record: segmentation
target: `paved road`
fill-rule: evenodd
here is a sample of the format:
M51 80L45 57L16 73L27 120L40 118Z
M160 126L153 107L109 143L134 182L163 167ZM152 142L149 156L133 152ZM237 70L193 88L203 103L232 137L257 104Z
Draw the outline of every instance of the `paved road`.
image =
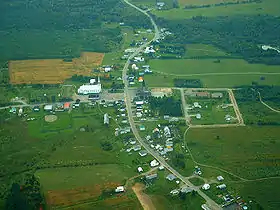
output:
M153 25L154 26L155 34L154 38L150 41L141 46L130 56L129 57L123 69L122 75L123 81L125 85L124 90L124 95L127 111L129 122L133 133L136 139L154 158L158 160L158 162L175 175L179 179L184 183L186 184L197 191L199 195L205 199L210 209L220 209L222 208L197 187L195 186L190 182L189 182L187 178L183 176L173 168L157 153L146 144L140 136L135 124L133 117L132 110L131 98L129 94L128 87L128 82L126 78L127 72L129 65L129 60L133 58L134 57L147 46L153 41L159 38L159 31L157 26L154 21L149 14L145 11L132 4L126 0L123 1L126 3L130 6L136 9L148 17Z

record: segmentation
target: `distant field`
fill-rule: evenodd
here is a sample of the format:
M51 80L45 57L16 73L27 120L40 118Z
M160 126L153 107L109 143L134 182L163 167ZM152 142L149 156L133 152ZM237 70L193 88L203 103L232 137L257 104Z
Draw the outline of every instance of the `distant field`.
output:
M279 66L270 66L262 64L250 64L245 61L241 59L220 59L219 62L215 59L168 59L164 60L158 59L154 59L149 61L149 63L152 69L157 72L162 72L168 74L174 74L174 76L179 75L187 75L196 74L219 73L226 73L255 72L262 73L275 72L280 73Z
M196 161L197 161L203 164L207 164L222 168L247 179L253 179L272 176L279 176L280 168L279 155L280 141L278 137L279 135L279 127L274 126L252 127L247 126L245 127L219 128L192 129L187 133L186 140L189 147Z
M280 5L280 1L276 0L264 0L260 3L255 3L241 4L222 6L211 7L201 8L189 9L179 8L168 10L164 10L160 11L155 9L152 13L156 15L156 16L163 17L169 19L178 19L191 18L195 16L207 16L211 17L218 16L241 15L245 15L268 14L278 16L280 15L280 11L279 9ZM190 1L194 1L196 0L192 0Z
M63 83L67 79L76 74L89 76L93 68L103 63L102 62L104 55L103 53L83 52L80 58L76 58L69 62L64 61L61 59L35 60L24 60L10 61L9 64L10 79L10 83L15 84L56 84Z

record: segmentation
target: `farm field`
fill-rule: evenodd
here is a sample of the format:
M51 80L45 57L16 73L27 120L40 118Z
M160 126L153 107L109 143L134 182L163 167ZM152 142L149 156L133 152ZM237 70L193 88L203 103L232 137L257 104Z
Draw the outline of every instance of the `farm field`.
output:
M164 74L168 74L176 76L176 75L181 76L187 75L197 74L203 76L203 74L214 73L246 73L255 72L260 73L269 73L274 72L280 74L279 70L279 66L270 66L262 64L250 64L245 61L241 59L222 59L218 61L215 59L180 59L164 60L157 59L153 60L150 60L149 63L152 69L156 72L160 72Z
M279 14L279 10L280 2L276 0L264 0L260 3L256 3L240 4L221 6L216 6L201 8L190 9L178 8L173 9L169 10L154 10L152 13L157 16L160 17L168 19L175 19L173 20L180 19L191 18L197 16L203 16L214 17L218 14L219 16L242 15L246 14L246 15L269 14L269 15L278 16Z
M40 170L36 172L36 175L39 179L42 185L44 191L46 195L48 204L52 206L64 206L86 202L84 201L88 200L100 200L102 196L103 191L108 190L113 190L118 186L124 184L125 180L129 178L130 172L123 170L122 165L109 165L101 165L82 167L47 169Z
M260 85L280 85L280 77L278 77L274 75L265 75L265 80L261 80L261 74L259 75L214 75L216 74L204 76L199 74L198 75L194 74L193 76L177 76L167 75L156 73L153 74L145 75L145 81L149 87L174 87L174 80L175 78L184 79L200 79L203 85L203 87L220 88L227 88L245 85L250 85L253 83L251 82L256 82Z
M71 77L76 74L79 75L89 76L92 72L92 68L101 65L104 55L103 53L85 52L82 53L80 58L76 58L69 62L67 62L62 59L35 60L24 60L10 61L9 64L10 79L10 83L15 84L56 84L63 83L67 79Z
M268 127L268 126L261 127L251 126L244 127L213 128L195 129L191 129L186 136L186 141L196 161L204 164L208 164L213 166L220 167L244 178L249 179L254 179L279 175L279 169L278 167L279 163L278 152L280 145L280 141L278 140L279 128L275 126ZM202 153L199 151L205 151Z

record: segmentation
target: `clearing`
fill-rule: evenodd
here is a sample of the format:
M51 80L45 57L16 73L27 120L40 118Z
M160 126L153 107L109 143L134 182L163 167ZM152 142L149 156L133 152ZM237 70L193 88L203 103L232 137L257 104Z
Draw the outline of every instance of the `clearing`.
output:
M142 192L145 187L143 184L136 183L132 188L137 197L141 204L144 210L154 210L156 209L155 206L154 206L152 201L148 195Z
M68 62L61 59L32 60L23 60L9 61L10 84L58 84L63 83L65 79L71 78L74 74L88 76L92 73L92 68L101 65L104 55L103 53L87 52L83 52L80 58L75 58Z

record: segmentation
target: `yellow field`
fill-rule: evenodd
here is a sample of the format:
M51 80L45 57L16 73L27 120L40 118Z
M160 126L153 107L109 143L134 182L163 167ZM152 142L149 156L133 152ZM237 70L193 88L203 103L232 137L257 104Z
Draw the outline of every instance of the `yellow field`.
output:
M237 2L240 0L178 0L180 6L194 5L196 6L207 5L211 5L221 3Z
M102 64L102 61L104 57L104 53L87 52L83 52L80 58L75 58L70 62L66 62L61 59L32 60L24 60L10 61L9 64L10 84L56 84L63 83L66 79L71 78L74 74L80 75L89 76L93 68Z

